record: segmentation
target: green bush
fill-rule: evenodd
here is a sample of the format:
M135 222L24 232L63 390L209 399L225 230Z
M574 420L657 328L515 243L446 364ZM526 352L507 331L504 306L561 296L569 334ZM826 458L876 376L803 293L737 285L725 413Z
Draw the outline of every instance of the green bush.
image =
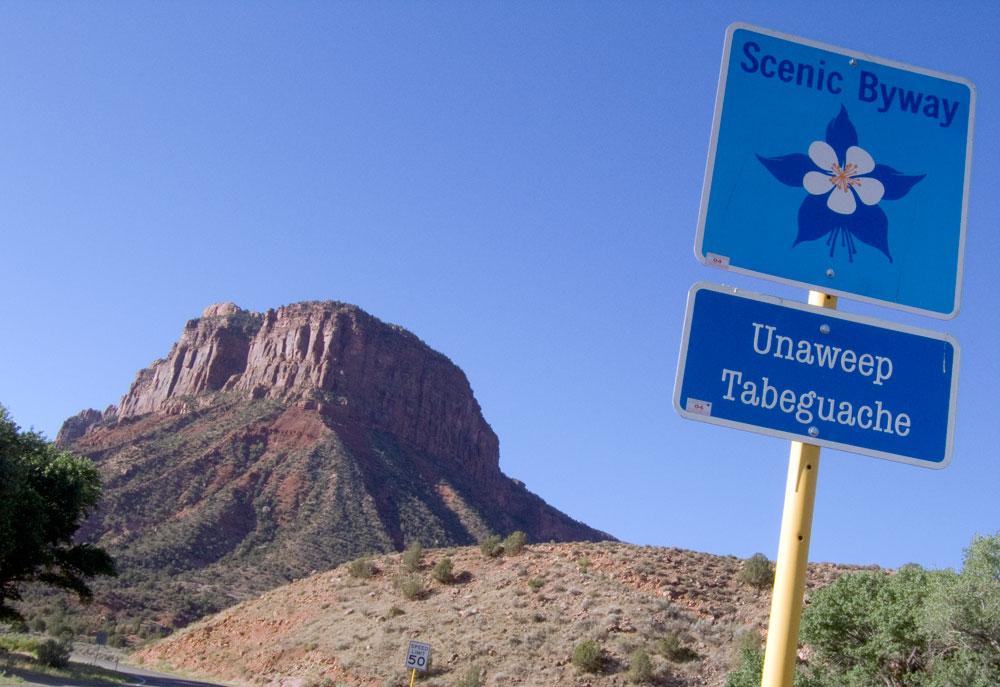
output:
M533 592L537 592L545 585L545 580L541 578L530 578L527 583Z
M39 662L50 667L61 668L68 665L71 651L71 646L69 642L52 639L46 639L38 645L35 653Z
M31 653L36 653L39 645L39 641L25 635L17 634L8 634L6 635L0 635L0 650L5 650L10 652Z
M656 643L656 651L668 660L674 662L686 662L698 659L698 654L693 650L683 644L680 634L676 632L669 632Z
M396 586L405 598L409 600L418 600L424 598L427 592L422 579L417 575L408 575L397 578L396 582Z
M453 564L450 558L445 558L438 561L434 566L431 574L434 579L443 584L450 584L454 581Z
M456 687L483 687L482 673L481 669L477 666L470 666L461 678L456 682Z
M571 658L571 662L582 672L589 673L599 673L603 672L604 666L604 656L603 651L598 643L593 640L585 640L574 647Z
M725 687L760 687L762 678L764 653L761 647L744 646L739 650L737 668L727 676Z
M834 583L814 593L802 617L800 640L812 652L807 666L800 666L795 687L868 687L873 684L900 687L995 687L1000 684L1000 532L991 537L977 537L967 550L963 571L927 571L916 565L907 565L892 573L866 571L844 575ZM760 683L750 680L756 671L759 679L759 652L749 648L741 652L741 666L729 676L728 687L754 687Z
M654 674L652 662L648 653L642 649L638 649L630 656L629 667L627 677L630 682L638 684L643 684L652 683Z
M591 561L586 557L582 557L578 559L577 564L580 572L586 574L589 570L591 566Z
M377 570L374 564L368 556L362 556L348 563L348 572L353 577L361 579L368 579L374 576Z
M502 543L504 554L512 556L520 554L523 550L526 542L526 534L522 531L515 531L508 535L506 539Z
M410 572L415 572L420 570L423 553L422 546L419 541L413 541L402 555L402 562L405 569Z
M391 619L399 616L404 614L405 612L404 610L396 606L391 606L386 613L386 618Z
M774 570L772 565L768 558L762 553L756 553L745 561L743 566L738 575L739 581L743 583L758 589L765 589L772 586L774 578Z
M499 535L492 534L483 539L480 544L480 548L483 554L488 558L495 558L500 556L505 552Z

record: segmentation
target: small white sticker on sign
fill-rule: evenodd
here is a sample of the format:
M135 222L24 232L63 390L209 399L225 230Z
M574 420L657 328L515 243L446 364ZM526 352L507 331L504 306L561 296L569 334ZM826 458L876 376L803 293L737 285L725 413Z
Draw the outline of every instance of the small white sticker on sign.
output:
M706 254L706 263L708 266L726 269L730 266L730 257L708 252Z
M712 403L692 398L688 398L685 407L686 411L692 413L702 415L711 416L711 411Z

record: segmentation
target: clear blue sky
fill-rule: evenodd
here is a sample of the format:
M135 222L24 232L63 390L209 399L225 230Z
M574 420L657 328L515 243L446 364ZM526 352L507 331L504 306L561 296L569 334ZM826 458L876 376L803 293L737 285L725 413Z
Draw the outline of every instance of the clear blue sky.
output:
M19 423L53 437L63 419L83 409L117 403L139 369L165 354L185 323L209 304L228 299L255 311L305 299L341 299L409 329L463 367L501 444L501 469L571 515L629 541L739 555L776 552L788 449L782 440L685 421L672 411L671 400L686 293L694 281L711 280L803 300L806 292L701 267L692 253L725 27L741 21L972 79L978 90L962 311L954 321L940 321L841 300L841 309L951 333L963 346L956 447L952 466L938 472L835 451L824 451L811 553L812 560L956 567L972 535L1000 530L999 309L994 301L999 250L1000 3L968 0L961 2L672 2L16 3L0 3L0 232L1 399Z

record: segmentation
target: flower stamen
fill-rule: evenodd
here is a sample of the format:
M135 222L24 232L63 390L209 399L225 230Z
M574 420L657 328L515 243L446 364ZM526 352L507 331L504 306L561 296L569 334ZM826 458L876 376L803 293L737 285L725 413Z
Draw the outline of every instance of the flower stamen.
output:
M833 162L831 169L833 175L830 179L830 183L842 191L846 193L851 186L861 186L860 180L852 178L859 167L853 163L847 163L842 169L837 162Z

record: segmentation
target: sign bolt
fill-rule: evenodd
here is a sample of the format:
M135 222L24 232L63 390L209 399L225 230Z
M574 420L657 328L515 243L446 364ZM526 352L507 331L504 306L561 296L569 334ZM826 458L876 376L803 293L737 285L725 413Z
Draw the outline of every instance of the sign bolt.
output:
M832 268L828 268L826 271L826 276L829 278L834 278L835 276L835 272Z
M819 330L822 334L829 334L831 330L830 326L829 325L824 323L825 324L820 325Z
M817 427L816 426L812 426L808 428L808 432L809 436L813 437L817 437L819 435L819 431Z

